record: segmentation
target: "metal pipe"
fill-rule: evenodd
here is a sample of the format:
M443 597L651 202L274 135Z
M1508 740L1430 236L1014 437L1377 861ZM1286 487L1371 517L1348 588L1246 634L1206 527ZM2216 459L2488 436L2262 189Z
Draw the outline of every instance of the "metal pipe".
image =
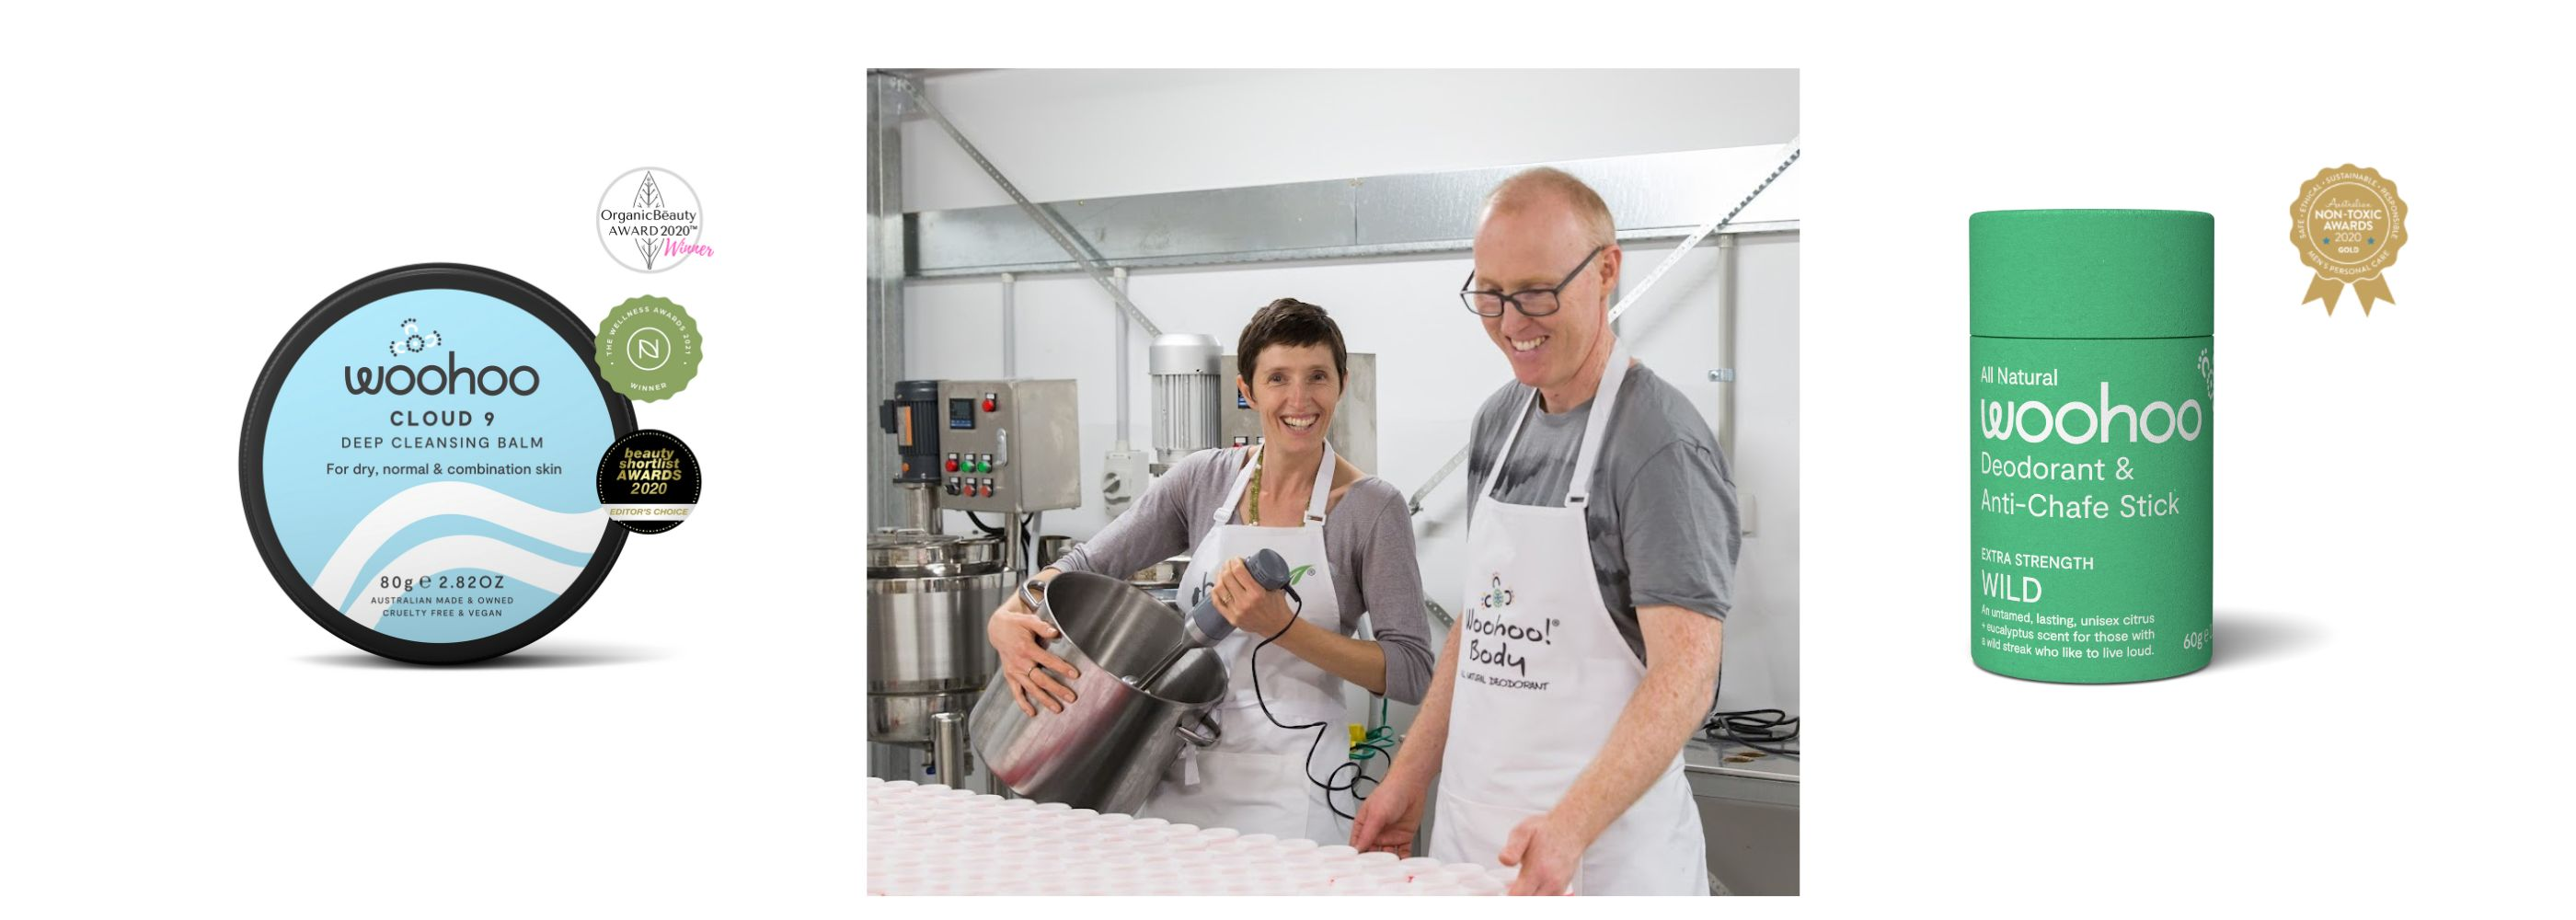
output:
M932 534L943 533L942 519L933 486L925 483L904 483L899 486L903 499L903 515L899 526L919 530Z
M1000 275L1001 299L1001 325L1003 368L1004 379L1015 379L1018 375L1016 369L1016 339L1015 274L1006 272Z
M896 382L904 375L904 282L908 258L901 194L902 159L900 126L905 96L894 77L881 73L869 74L866 199L869 225L869 259L866 301L867 403L871 407L893 397ZM898 463L898 451L890 438L869 437L868 469L884 475L869 475L868 499L874 526L888 526L904 509L890 472Z
M1013 508L1005 514L1003 522L1003 564L1007 570L1026 573L1027 569L1025 542L1022 537L1021 519L1023 514L1015 501Z
M1718 259L1716 283L1721 325L1720 366L1733 371L1736 367L1737 345L1737 315L1738 299L1732 289L1736 274L1733 263L1736 256L1736 243L1732 237L1721 237L1718 242ZM1732 461L1735 442L1737 403L1735 384L1731 380L1722 386L1718 437L1720 450Z
M1727 226L1781 175L1795 163L1802 153L1800 138L1794 137L1783 145L1786 155L1776 168L1722 217L1697 229L1677 246L1674 252L1650 271L1640 283L1611 308L1608 318L1613 322L1629 309L1693 248L1704 238Z
M1125 316L1130 317L1151 336L1159 336L1162 332L1126 295L1123 289L1114 285L1101 266L1099 256L1051 210L1033 202L1017 189L962 133L953 123L928 100L925 89L915 80L893 77L923 113L927 115L1060 247L1081 266L1095 282L1108 291Z
M1116 405L1114 437L1118 450L1130 449L1131 408L1130 403L1130 332L1126 316L1122 313L1115 325L1114 351L1116 358L1115 371ZM1128 270L1120 266L1114 270L1115 290L1123 300L1129 281ZM1161 333L1148 325L1148 334L1158 337Z
M951 711L932 714L932 766L936 782L954 788L961 788L965 777L966 745L964 739L965 714Z

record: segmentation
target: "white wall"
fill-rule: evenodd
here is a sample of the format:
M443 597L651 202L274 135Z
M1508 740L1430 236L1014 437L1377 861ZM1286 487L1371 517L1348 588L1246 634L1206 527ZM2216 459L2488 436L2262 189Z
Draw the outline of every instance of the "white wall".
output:
M1472 80L1453 73L1291 74L1276 71L1194 78L1167 72L984 72L933 79L931 97L1034 200L1156 192L1777 142L1795 134L1795 75L1646 72L1486 75ZM1255 308L1288 295L1331 309L1352 350L1379 353L1379 475L1410 494L1464 441L1474 407L1509 375L1475 319L1450 296L1470 264L1464 255L1135 272L1130 295L1164 330L1208 333L1229 344ZM1740 556L1737 610L1730 623L1724 700L1730 707L1797 706L1797 240L1789 236L1745 238L1732 256L1739 315L1736 481L1757 526ZM1016 290L1019 377L1078 379L1086 508L1049 513L1045 531L1087 537L1106 521L1095 489L1115 428L1115 308L1086 276L1022 277ZM1715 429L1720 388L1705 373L1719 364L1718 247L1705 243L1682 261L1621 324L1640 357L1685 389ZM999 281L955 278L906 285L906 377L999 377L1002 367ZM907 210L978 206L1008 200L932 125L906 126ZM1417 524L1425 582L1451 608L1463 560L1463 474L1429 496ZM1130 443L1150 447L1151 419L1143 334L1130 335ZM1540 111L1568 118L1584 132L1500 131ZM1686 119L1655 107L1677 84L1703 99ZM1631 282L1672 251L1666 243L1630 248ZM1703 115L1736 112L1751 125Z

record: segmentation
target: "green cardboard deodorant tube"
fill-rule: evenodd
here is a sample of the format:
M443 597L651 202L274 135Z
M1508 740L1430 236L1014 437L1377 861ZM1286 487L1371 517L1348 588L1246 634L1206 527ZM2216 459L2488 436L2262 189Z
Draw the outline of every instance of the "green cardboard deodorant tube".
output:
M2137 210L2035 210L1976 213L1970 217L1972 660L1997 675L2052 682L2109 683L2152 680L2198 671L2211 659L2213 521L2212 472L2213 218L2205 213Z

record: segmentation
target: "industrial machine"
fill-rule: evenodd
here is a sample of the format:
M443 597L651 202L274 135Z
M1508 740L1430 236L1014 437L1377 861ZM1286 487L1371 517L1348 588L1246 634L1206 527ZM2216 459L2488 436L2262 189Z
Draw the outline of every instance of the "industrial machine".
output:
M984 620L1028 570L1025 515L1080 506L1074 382L1070 380L911 380L896 383L895 397L878 405L879 428L895 440L899 463L891 478L902 488L906 513L903 524L871 535L868 546L868 729L871 774L888 779L933 779L963 788L990 787L990 777L977 777L964 733L966 715L992 676L997 657L985 638ZM945 534L943 510L995 515L1000 526L984 525L982 535Z
M900 530L871 536L867 552L869 735L871 742L926 748L935 743L935 714L965 710L994 670L996 655L984 636L983 619L1007 597L1014 575L1005 565L999 540Z
M1212 337L1196 334L1167 334L1156 338L1149 351L1148 372L1152 378L1154 409L1154 450L1151 471L1156 477L1187 455L1219 444L1219 409L1221 397L1230 398L1232 376L1221 372L1221 345Z
M917 380L897 382L896 397L880 406L880 428L896 438L899 460L898 485L937 488L930 506L961 511L1016 513L1076 507L1080 505L1075 382L1071 380Z

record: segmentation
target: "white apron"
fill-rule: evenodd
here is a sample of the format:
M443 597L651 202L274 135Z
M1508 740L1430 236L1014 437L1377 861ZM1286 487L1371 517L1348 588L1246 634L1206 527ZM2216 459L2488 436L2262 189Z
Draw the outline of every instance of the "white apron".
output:
M1492 499L1506 460L1537 398L1533 393L1497 455L1468 531L1469 563L1458 667L1429 855L1440 860L1499 865L1499 853L1516 825L1555 806L1603 747L1646 671L1613 622L1595 580L1585 522L1586 494L1629 362L1624 342L1615 347L1589 414L1567 498L1562 507L1514 505ZM1678 753L1659 778L1589 846L1572 881L1573 893L1707 895L1704 838ZM1687 552L1697 548L1661 547L1650 551Z
M1138 814L1180 822L1331 843L1348 838L1348 828L1327 805L1323 790L1308 779L1331 780L1331 770L1348 759L1342 680L1274 643L1259 655L1261 697L1279 721L1290 726L1325 721L1325 738L1317 746L1314 729L1288 730L1273 724L1256 701L1251 652L1266 636L1239 629L1220 641L1215 650L1231 675L1229 697L1213 712L1222 733L1218 742L1204 750L1184 744L1182 757L1170 768ZM1212 517L1216 524L1192 553L1179 596L1185 610L1195 608L1226 561L1268 549L1278 552L1291 567L1301 603L1290 602L1306 622L1338 635L1342 632L1335 582L1325 554L1323 530L1336 456L1326 443L1305 519L1296 529L1230 524L1256 464L1246 463Z

